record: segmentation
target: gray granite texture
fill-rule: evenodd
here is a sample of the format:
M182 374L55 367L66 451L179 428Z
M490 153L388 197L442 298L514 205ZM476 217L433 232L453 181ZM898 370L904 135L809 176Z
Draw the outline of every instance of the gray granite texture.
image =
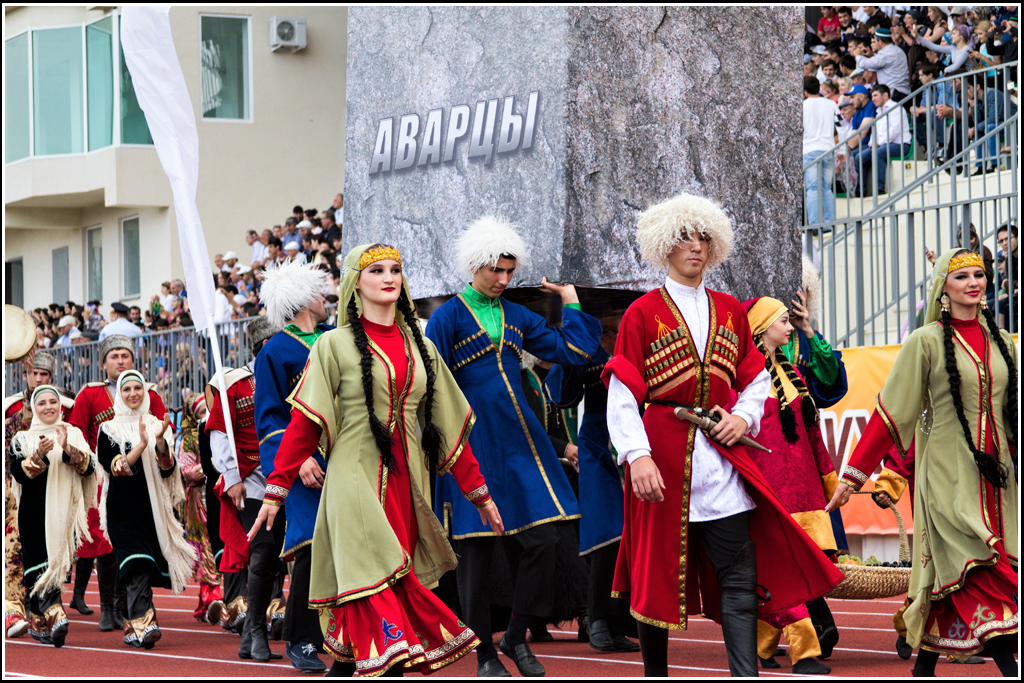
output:
M400 248L415 297L435 296L459 290L468 279L452 265L452 246L462 228L483 213L501 214L518 224L533 250L532 264L518 272L515 284L538 283L541 277L642 290L660 284L664 276L640 261L633 231L640 210L684 190L718 200L733 221L737 244L731 260L711 273L708 284L743 298L770 294L787 301L799 282L802 112L798 73L803 20L801 8L523 7L489 8L353 7L349 11L344 248L380 240ZM533 146L484 159L471 157L471 132L457 142L452 160L370 175L380 121L392 116L392 166L396 166L402 115L419 115L418 149L424 147L429 110L443 110L442 132L448 133L452 106L468 105L475 120L477 103L497 99L495 145L502 134L503 98L515 96L514 112L525 117L529 93L539 93Z

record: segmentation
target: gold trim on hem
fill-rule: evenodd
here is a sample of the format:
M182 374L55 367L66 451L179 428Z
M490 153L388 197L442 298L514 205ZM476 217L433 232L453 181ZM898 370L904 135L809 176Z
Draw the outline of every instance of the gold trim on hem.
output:
M406 554L406 560L404 565L378 586L360 591L352 594L347 594L341 598L335 598L328 602L318 602L317 604L307 603L308 609L319 610L327 610L337 608L349 602L356 600L365 598L380 593L386 589L394 586L398 581L412 570L412 558Z
M649 618L644 616L637 612L634 608L630 607L630 614L637 620L650 625L670 630L678 630L682 631L687 630L687 626L685 622L681 624L673 624L666 622Z
M304 541L296 545L289 549L282 552L278 557L283 558L313 543L313 539L309 539L311 540Z
M620 542L622 537L620 536L605 542L596 545L590 548L585 551L580 551L579 554L580 557L584 556L594 551L605 547L610 545L614 543Z
M563 521L569 521L581 518L581 513L574 515L561 515L533 522L522 527L512 530L505 530L503 535L506 536L521 532L542 524ZM500 535L495 532L474 532L474 533L459 535L451 534L451 538L455 540L461 540L469 538L486 537L496 537ZM451 505L446 502L446 506Z

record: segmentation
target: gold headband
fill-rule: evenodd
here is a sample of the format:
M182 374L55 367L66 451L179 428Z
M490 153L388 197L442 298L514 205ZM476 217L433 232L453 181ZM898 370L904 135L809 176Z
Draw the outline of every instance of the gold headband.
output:
M401 265L402 261L399 252L391 246L382 246L377 248L372 248L363 253L359 260L357 269L361 271L371 264L382 260L391 259L396 261Z
M973 266L985 268L981 256L973 252L962 254L951 259L948 266L948 273L964 268Z

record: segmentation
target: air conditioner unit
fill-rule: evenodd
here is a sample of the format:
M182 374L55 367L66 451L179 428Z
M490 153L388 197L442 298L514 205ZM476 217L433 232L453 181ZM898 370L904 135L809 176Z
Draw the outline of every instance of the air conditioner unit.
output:
M301 18L272 16L270 23L270 39L272 51L287 47L293 52L303 49L307 46L306 29L306 18Z

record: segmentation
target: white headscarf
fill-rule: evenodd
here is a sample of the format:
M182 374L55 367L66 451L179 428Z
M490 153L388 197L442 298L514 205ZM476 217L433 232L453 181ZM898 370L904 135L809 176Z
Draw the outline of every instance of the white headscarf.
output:
M46 425L37 413L35 402L42 394L51 393L60 400L60 395L52 385L41 385L33 391L30 402L32 418L29 428L15 435L11 448L19 457L29 457L43 436L54 441L54 447L43 457L48 463L46 486L45 542L48 562L47 568L31 588L31 594L61 590L80 544L93 540L88 528L87 510L95 504L101 469L84 436L79 429L65 422L59 405L57 419L53 424ZM93 465L93 473L84 477L62 461L63 452L57 438L57 429L61 425L66 431L68 447L76 449L89 457ZM12 477L11 490L15 501L19 505L24 487ZM105 517L100 525L105 530Z
M139 422L141 416L149 437L148 445L140 457L149 495L155 527L161 551L168 565L172 589L176 593L183 591L198 559L195 550L184 538L184 529L174 514L174 508L185 499L185 491L176 459L173 473L167 477L162 477L156 457L156 441L162 426L162 421L149 413L150 403L149 393L141 373L135 370L127 370L118 378L114 403L114 417L99 428L118 446L121 454L126 456L139 440ZM122 388L129 380L141 383L145 393L139 408L131 409L122 398ZM173 437L169 426L164 434L169 450ZM104 509L106 493L110 487L104 487L102 505Z

